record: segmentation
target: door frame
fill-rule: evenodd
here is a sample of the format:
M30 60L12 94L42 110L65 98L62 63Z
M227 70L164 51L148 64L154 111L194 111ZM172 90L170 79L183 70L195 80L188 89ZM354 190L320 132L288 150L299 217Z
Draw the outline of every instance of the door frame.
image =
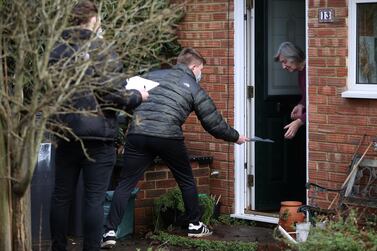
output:
M246 54L247 50L246 41L247 43L246 22L251 25L251 53L252 55L251 64L254 65L254 22L254 7L251 11L251 20L245 21L244 16L246 13L246 0L234 0L234 97L238 97L234 101L234 126L242 134L252 133L246 136L253 136L255 129L255 125L251 128L247 128L246 121L246 106L247 102L246 91L246 75L247 59ZM250 142L243 145L235 145L234 150L234 157L235 161L234 166L235 176L234 187L234 213L230 216L238 218L277 224L279 219L275 216L255 213L245 213L245 209L251 205L251 210L255 210L255 188L247 188L247 172L255 173L255 150L254 143ZM307 123L306 130L306 181L309 181L308 162L309 123ZM255 102L253 98L251 102L250 117L251 121L255 121ZM308 20L305 18L306 34L306 55L308 55ZM308 93L309 79L306 75L307 83L306 90L307 102L306 107L309 108L309 98ZM254 73L254 67L251 65L251 85L255 84ZM249 167L246 167L247 159L247 147L249 147L251 155L248 162ZM308 0L305 0L305 7L306 17L308 16ZM306 199L308 202L308 193L306 193ZM252 0L254 6L254 0ZM308 75L308 69L306 74Z

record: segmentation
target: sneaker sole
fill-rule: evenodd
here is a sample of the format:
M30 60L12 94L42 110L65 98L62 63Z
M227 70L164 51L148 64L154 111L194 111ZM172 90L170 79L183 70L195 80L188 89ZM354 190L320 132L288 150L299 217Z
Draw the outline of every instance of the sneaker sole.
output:
M188 237L191 237L198 238L212 235L212 232L208 232L210 233L206 233L194 234L190 234L189 232Z
M108 240L108 241L101 243L101 249L111 249L115 247L116 243L116 241L112 240Z

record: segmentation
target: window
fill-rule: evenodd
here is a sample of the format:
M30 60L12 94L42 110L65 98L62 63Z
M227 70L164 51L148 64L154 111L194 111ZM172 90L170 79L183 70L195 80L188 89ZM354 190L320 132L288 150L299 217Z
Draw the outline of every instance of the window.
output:
M342 93L342 97L357 98L372 98L377 99L377 0L350 0L349 5L349 60L348 71L349 75L348 82L348 90Z

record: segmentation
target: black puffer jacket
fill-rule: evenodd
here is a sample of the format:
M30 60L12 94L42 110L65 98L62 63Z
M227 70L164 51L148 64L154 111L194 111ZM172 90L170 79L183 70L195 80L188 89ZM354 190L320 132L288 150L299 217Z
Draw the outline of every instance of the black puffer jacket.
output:
M226 141L235 142L239 139L239 134L236 130L229 126L218 112L212 100L196 81L193 72L185 65L179 64L170 69L153 71L142 77L161 83L160 85L149 91L149 98L134 110L134 118L129 126L128 134L139 134L167 138L183 139L182 125L191 112L194 110L204 129L216 138L222 139Z
M88 88L79 91L72 96L62 109L70 110L74 109L78 111L90 111L91 115L85 115L74 112L68 113L54 117L55 122L61 123L70 128L75 135L82 139L89 139L111 141L115 140L117 129L116 112L112 109L105 109L112 107L127 110L132 109L140 104L142 100L140 92L135 90L125 91L123 86L125 82L117 77L122 70L122 66L115 52L109 50L102 39L92 39L93 34L90 30L80 29L63 31L62 37L66 41L57 45L52 52L50 56L50 64L56 64L69 59L70 63L74 64L80 60L91 60L93 62L85 73L85 77L93 88ZM82 48L91 38L90 48L85 52L81 52ZM62 131L66 136L72 138L74 136L66 131Z

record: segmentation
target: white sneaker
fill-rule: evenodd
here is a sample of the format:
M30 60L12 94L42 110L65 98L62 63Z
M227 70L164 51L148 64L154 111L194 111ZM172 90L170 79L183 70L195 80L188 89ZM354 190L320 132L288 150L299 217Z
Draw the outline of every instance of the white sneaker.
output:
M114 230L111 230L103 234L101 242L101 249L110 249L114 247L115 247L116 243L116 234Z
M197 238L201 237L208 236L212 235L213 232L203 223L201 222L200 221L198 225L194 225L193 223L190 223L188 229L188 237L197 237Z

